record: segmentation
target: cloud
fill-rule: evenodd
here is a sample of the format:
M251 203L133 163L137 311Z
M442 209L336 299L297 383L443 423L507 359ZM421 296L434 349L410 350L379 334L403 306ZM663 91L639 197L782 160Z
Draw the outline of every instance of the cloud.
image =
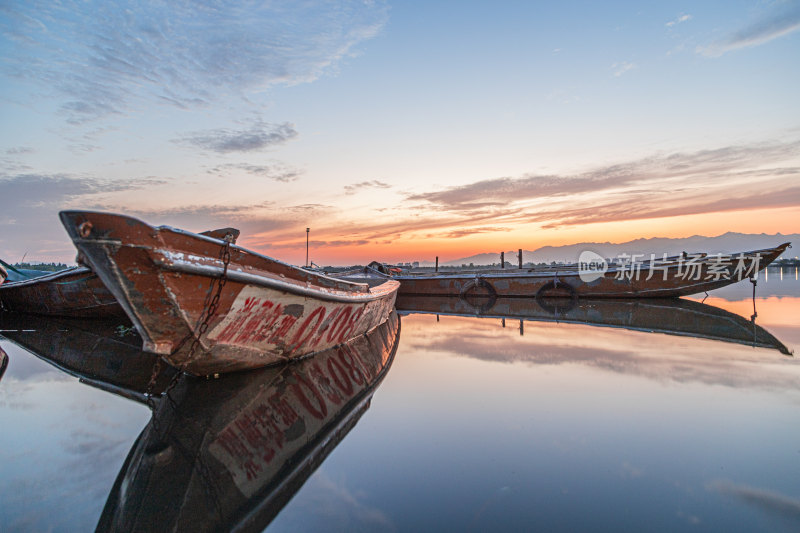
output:
M685 22L691 20L692 16L693 15L687 14L682 14L674 20L670 21L665 24L665 26L670 27L672 27L683 22Z
M619 77L631 70L637 68L636 64L628 62L623 62L621 63L617 63L613 64L611 68L614 70L614 76Z
M300 212L313 212L323 210L327 210L332 207L324 204L301 204L299 205L286 207L286 209L295 211Z
M310 477L303 487L302 497L295 498L291 505L282 510L278 520L285 530L371 531L396 531L397 527L385 512L369 504L370 497L362 491L349 489L345 483L334 481L322 467Z
M684 203L676 205L665 204L665 194L657 194L648 199L646 194L614 203L599 204L589 207L573 210L562 210L537 214L533 217L541 221L555 220L542 227L550 228L591 223L671 217L707 213L755 209L791 207L800 205L800 187L787 187L763 192L748 191L741 195L709 201L707 194L700 193L684 199Z
M175 140L176 143L193 145L197 147L219 153L244 152L251 152L262 151L270 147L282 144L294 138L298 135L292 124L287 123L279 124L271 124L260 122L245 130L217 129L191 133L180 139Z
M452 225L483 224L489 219L498 224L517 222L545 222L547 227L673 216L770 207L788 207L800 204L800 188L794 184L800 176L796 153L800 153L800 141L731 146L694 152L652 156L620 164L605 166L578 175L524 175L519 178L494 178L432 192L409 194L405 198L427 212L433 208L442 222ZM411 224L424 228L424 220L413 220Z
M592 172L577 176L539 175L526 175L520 178L507 177L486 179L467 185L452 187L436 192L407 195L407 201L423 201L449 210L470 212L493 207L505 207L521 199L564 196L606 189L621 186L635 182L637 178L631 165L615 165Z
M389 184L376 180L366 181L344 186L345 194L352 195L356 193L359 189L372 188L379 188L384 189L393 187Z
M62 98L61 110L69 123L80 124L109 114L125 114L145 104L158 103L188 109L278 86L314 81L354 51L356 45L377 35L387 20L387 8L382 1L325 2L277 4L265 2L220 1L199 3L184 1L168 2L146 1L130 8L99 1L67 0L60 2L30 0L3 3L0 21L0 44L15 51L2 64L5 75L35 84Z
M165 209L126 209L127 213L143 220L148 224L155 225L164 224L191 231L200 232L222 227L234 225L241 230L239 241L246 240L267 228L272 231L288 227L294 224L290 217L283 218L275 215L269 205L260 204L242 205L208 204L204 205L191 205ZM108 205L104 210L118 211L122 210L122 206Z
M717 480L710 483L707 488L728 496L732 496L759 509L767 514L778 518L795 527L800 523L800 500L772 491L744 484L738 484L728 480Z
M778 38L800 30L800 2L788 2L782 10L771 14L771 16L763 18L743 28L724 39L715 42L707 46L697 48L697 52L708 57L718 57L730 51L762 45Z
M59 205L65 204L77 198L102 193L117 192L144 188L165 183L164 181L153 178L145 178L120 182L67 174L26 174L7 176L0 174L0 212L6 213L16 211L20 208L24 208Z
M304 227L311 226L316 246L376 245L398 239L450 239L533 224L547 228L719 212L800 205L798 190L800 141L784 142L775 141L723 147L698 151L657 154L617 164L603 166L577 174L524 175L520 177L492 178L431 191L406 193L402 204L366 221L330 206L309 206L301 212L283 209L286 216L293 216L296 223L274 231L263 231L251 242L266 249L300 249L305 247Z
M32 147L20 146L18 147L13 147L6 150L5 153L8 155L17 155L33 153L35 151Z
M105 194L155 187L166 182L155 178L144 178L122 181L107 180L72 174L29 174L5 175L0 172L0 223L6 231L0 232L0 249L7 260L16 261L29 252L29 258L35 260L63 260L74 255L74 250L58 219L58 210L80 205L96 205Z
M485 227L461 228L450 231L443 236L447 238L459 238L472 235L486 233L511 231L512 228L492 226L487 226ZM431 237L438 237L441 235L431 235Z
M302 175L302 171L286 167L282 163L274 162L268 165L259 165L244 163L235 163L219 165L208 171L211 173L227 177L230 171L240 170L248 173L254 175L275 181L286 183L297 179Z
M335 248L348 247L365 246L373 242L366 239L335 239L333 240L309 240L309 246L314 249ZM305 241L301 241L299 237L294 241L282 243L275 243L272 239L256 237L252 242L257 246L276 250L297 249L305 245Z

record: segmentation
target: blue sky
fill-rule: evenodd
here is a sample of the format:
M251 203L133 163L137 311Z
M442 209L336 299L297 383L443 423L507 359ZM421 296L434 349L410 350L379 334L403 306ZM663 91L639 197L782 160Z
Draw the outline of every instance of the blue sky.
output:
M425 259L435 254L453 258L496 249L661 236L715 235L727 231L792 233L800 231L800 110L796 94L800 79L800 1L642 3L638 2L291 2L273 5L261 2L10 2L0 5L0 121L0 253L7 260L70 260L75 253L57 219L59 208L84 208L128 213L155 224L167 224L197 231L234 224L242 229L241 244L291 262L304 261L305 227L312 226L312 256L319 263Z

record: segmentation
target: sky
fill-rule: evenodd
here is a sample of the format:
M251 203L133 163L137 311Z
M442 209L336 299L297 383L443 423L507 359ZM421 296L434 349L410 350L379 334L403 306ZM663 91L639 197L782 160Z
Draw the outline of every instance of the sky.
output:
M242 230L239 245L297 265L305 262L306 228L310 228L310 257L316 264L450 260L479 253L582 242L622 242L636 238L710 236L727 233L800 233L800 0L676 2L386 2L375 0L332 2L162 1L129 2L8 0L0 4L0 256L7 261L74 261L75 251L57 217L61 208L123 212L155 225L164 224L198 232L232 225Z

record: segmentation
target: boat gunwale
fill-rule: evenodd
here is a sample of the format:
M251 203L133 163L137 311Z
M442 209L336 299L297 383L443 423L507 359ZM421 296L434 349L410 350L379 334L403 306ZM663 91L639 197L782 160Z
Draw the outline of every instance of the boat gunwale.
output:
M352 282L328 276L323 273L310 271L275 258L243 247L235 243L230 243L230 248L257 259L262 259L293 271L312 277L312 280L304 281L297 278L296 283L313 283L313 278L318 278L336 284L342 284L354 293L364 293L369 292L369 287L364 283ZM224 240L166 225L156 226L150 226L158 232L164 231L174 233L186 237L216 244L226 244ZM160 252L164 256L164 252L175 253L188 253L177 250L172 251L159 248L152 248L152 252ZM204 256L197 256L212 261L223 263L219 258ZM274 276L268 269L259 269ZM96 242L100 242L104 239L92 239ZM146 222L136 219L143 224L148 225ZM108 241L115 241L113 238ZM127 215L117 215L125 217ZM231 269L227 273L230 275Z
M59 278L78 273L82 274L85 273L90 275L85 279L90 279L97 276L90 268L78 265L79 266L72 266L62 270L31 278L12 281L6 280L4 283L0 284L0 291L20 287L46 282L51 282L59 279Z
M227 280L241 283L247 285L258 286L311 298L342 303L355 303L368 302L380 299L394 290L396 284L399 288L400 282L393 279L386 279L384 283L372 288L367 288L365 292L348 292L314 286L304 287L291 282L235 270L228 269L225 275ZM199 265L187 262L175 262L156 265L162 270L195 275L211 278L221 278L224 268L210 265ZM330 278L337 281L344 282L335 278ZM367 284L353 284L365 286Z
M370 296L372 289L365 283L353 282L300 268L240 246L235 244L231 243L230 248L253 258L277 264L292 271L297 271L312 278L306 281L292 278L282 281L270 277L280 275L263 268L253 268L265 273L264 275L248 274L262 280L272 279L278 284L294 285L297 290L303 289L299 284L311 284L319 286L319 291L328 290L336 291L343 294L362 295ZM80 243L94 245L131 248L144 250L148 253L158 269L171 270L181 272L185 267L187 274L193 268L217 269L220 273L210 277L220 278L224 267L218 267L211 265L200 265L189 260L175 258L179 255L188 255L197 257L202 260L222 265L223 261L216 257L177 250L132 243L113 238L78 238L72 239L76 246ZM224 245L225 241L183 230L177 230L168 226L158 226L156 230L163 228L179 233L185 237L197 238L218 245ZM323 280L335 285L342 285L348 289L326 288L317 280ZM227 279L233 279L232 274L237 272L243 275L248 273L233 269L229 265L226 275ZM246 266L239 263L232 263L240 268ZM78 266L70 268L87 268Z

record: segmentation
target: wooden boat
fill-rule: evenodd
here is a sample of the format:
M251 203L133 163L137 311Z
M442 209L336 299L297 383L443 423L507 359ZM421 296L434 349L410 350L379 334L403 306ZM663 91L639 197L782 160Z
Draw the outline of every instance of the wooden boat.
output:
M113 214L65 210L59 216L82 257L116 298L143 338L144 349L162 356L175 367L196 375L205 375L264 366L301 357L330 348L373 329L382 323L393 309L399 282L368 270L358 274L357 282L347 280L348 274L336 278L303 270L234 245L228 240L200 235L164 226L152 227L134 218Z
M223 376L213 381L183 375L166 400L157 403L153 416L130 451L111 490L97 526L97 531L263 531L335 447L346 437L369 407L373 394L391 367L399 340L400 321L392 312L384 323L370 333L296 363Z
M85 267L78 266L55 272L46 272L36 277L20 278L15 281L8 280L0 286L0 308L6 311L30 313L41 315L93 318L122 318L126 316L113 295L105 286L95 273Z
M455 316L471 316L513 320L519 320L522 329L524 321L570 323L699 338L777 350L784 355L792 355L791 351L779 340L754 321L711 305L689 300L675 298L653 299L586 299L568 300L561 298L522 299L518 298L496 298L488 307L486 299L457 298L445 296L413 296L399 295L396 304L397 312L402 315L419 313Z
M677 297L706 292L746 279L753 278L786 250L791 243L785 243L777 247L729 255L690 254L625 264L609 264L596 255L597 263L552 266L544 268L422 273L402 273L392 277L401 283L399 295L444 295L457 296L516 297L555 296L573 298L634 298Z
M5 275L8 282L24 280L45 275L52 273L50 270L39 270L22 268L18 268L0 259L0 275Z
M92 386L146 404L150 397L158 398L164 391L177 371L169 365L158 365L152 384L153 372L158 356L141 350L141 339L132 327L126 317L122 320L84 319L47 317L17 313L0 313L0 335L37 357Z

